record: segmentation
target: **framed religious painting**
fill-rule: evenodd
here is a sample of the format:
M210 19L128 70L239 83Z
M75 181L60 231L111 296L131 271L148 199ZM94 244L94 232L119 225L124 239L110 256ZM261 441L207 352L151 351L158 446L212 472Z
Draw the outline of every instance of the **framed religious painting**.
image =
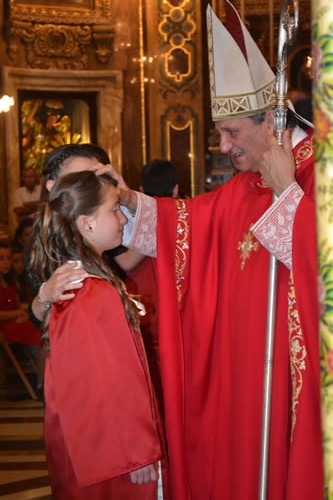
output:
M122 112L124 103L122 74L118 71L84 71L47 70L24 68L2 67L3 90L5 94L13 96L15 103L10 113L6 113L3 118L5 139L4 146L6 165L6 176L9 205L13 198L13 194L20 184L22 166L32 166L41 175L46 154L61 144L95 142L105 149L111 160L121 172L122 166ZM12 210L9 214L9 225L14 227L15 223Z
M19 90L18 95L19 123L20 149L20 160L21 170L26 167L30 167L36 170L41 178L45 157L55 148L65 144L76 144L97 141L96 134L97 129L96 116L96 94L92 93L74 92L74 93L42 91Z

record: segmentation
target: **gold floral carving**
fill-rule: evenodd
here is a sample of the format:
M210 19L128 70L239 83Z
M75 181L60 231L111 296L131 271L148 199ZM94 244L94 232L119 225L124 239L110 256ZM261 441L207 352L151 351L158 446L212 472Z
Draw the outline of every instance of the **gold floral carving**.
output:
M180 304L182 300L184 294L185 278L185 274L186 264L188 263L189 243L189 214L188 214L185 201L183 199L175 200L177 209L177 228L176 251L176 266L175 270L176 276L176 283L178 303Z
M303 384L303 376L302 372L306 369L306 359L307 355L300 323L299 314L296 305L295 289L292 275L291 273L289 282L288 301L288 317L289 339L290 360L292 387L292 420L291 439L292 441L293 432L296 424L297 416L297 408Z
M10 15L7 25L8 51L11 59L15 61L20 45L24 46L27 63L33 68L83 69L87 67L88 57L88 48L94 47L96 57L100 63L107 63L112 53L114 32L111 22L110 2L103 0L94 1L93 8L73 6L68 2L69 7L49 7L46 1L44 6L34 6L32 1L29 5L19 3L15 0L10 0Z

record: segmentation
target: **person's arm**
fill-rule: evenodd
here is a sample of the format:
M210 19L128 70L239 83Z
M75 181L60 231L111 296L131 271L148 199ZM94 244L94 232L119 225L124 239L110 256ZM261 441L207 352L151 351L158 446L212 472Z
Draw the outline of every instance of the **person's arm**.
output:
M0 322L3 321L13 320L16 321L21 319L22 320L26 320L27 318L27 313L23 308L19 308L17 309L6 311L0 311Z
M28 201L30 202L25 202L21 205L13 208L14 213L15 213L19 216L26 216L35 213L38 208L39 204L39 202L38 201L34 202L32 201Z
M145 256L133 250L129 249L127 249L127 251L119 255L113 257L114 259L117 263L123 270L127 272L132 270L143 260Z
M294 221L299 204L304 194L302 188L295 181L277 198L271 206L251 228L251 232L263 246L279 260L285 264L290 270L292 266L292 242Z
M83 286L83 281L76 283L72 281L83 280L89 275L83 268L76 269L76 262L73 263L67 263L59 267L52 275L42 286L36 296L33 300L31 306L31 310L33 314L38 321L42 321L48 309L54 302L70 300L75 297L75 293L72 291L79 289Z
M276 138L272 136L270 149L264 153L260 166L260 172L265 182L275 193L276 197L271 206L251 228L252 233L265 248L290 269L292 266L292 241L294 220L298 206L304 194L303 190L296 181L295 176L296 167L292 147L292 140L290 131L286 130L283 135L283 142L282 146L278 145Z

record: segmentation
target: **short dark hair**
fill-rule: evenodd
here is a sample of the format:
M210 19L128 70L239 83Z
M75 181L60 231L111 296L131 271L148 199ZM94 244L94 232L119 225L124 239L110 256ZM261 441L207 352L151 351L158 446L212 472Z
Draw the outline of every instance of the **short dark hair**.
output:
M68 144L62 145L54 149L47 155L44 166L43 175L44 175L40 199L42 202L48 200L49 194L46 186L47 180L56 180L62 168L65 161L70 158L94 158L99 162L103 164L107 164L111 163L108 155L105 150L98 145L89 143L84 143L82 144Z
M46 180L52 179L54 180L57 178L65 160L76 157L83 158L96 158L101 163L106 164L110 163L110 159L104 149L95 144L87 143L81 144L66 144L58 147L51 151L46 158L43 173Z
M248 116L248 118L249 118L258 124L263 123L265 120L266 115L266 111L265 111L257 114Z
M302 99L304 100L299 100L299 104L297 108L295 104L295 110L297 113L312 122L311 107L311 100ZM287 110L287 127L294 129L297 125L304 129L310 128L300 120L289 107ZM266 112L262 112L248 117L258 124L262 123L265 120ZM305 109L303 111L302 105ZM273 110L274 113L274 107Z
M162 159L155 159L144 166L142 173L142 184L144 193L150 196L163 197L172 197L174 188L178 182L178 174L175 166L170 161Z

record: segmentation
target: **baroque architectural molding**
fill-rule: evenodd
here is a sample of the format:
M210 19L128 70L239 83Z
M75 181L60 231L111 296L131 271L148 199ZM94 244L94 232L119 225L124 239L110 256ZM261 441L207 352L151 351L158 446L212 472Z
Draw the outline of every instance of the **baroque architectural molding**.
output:
M8 53L11 60L15 62L19 48L23 45L28 65L32 68L85 69L88 65L88 48L94 47L95 56L100 63L106 64L112 55L114 35L114 30L111 20L111 13L110 2L103 0L87 1L85 7L79 7L73 2L68 1L66 6L57 7L49 6L47 0L44 6L34 4L34 0L29 3L22 4L15 0L10 0L9 7L9 17L6 22L7 30Z

